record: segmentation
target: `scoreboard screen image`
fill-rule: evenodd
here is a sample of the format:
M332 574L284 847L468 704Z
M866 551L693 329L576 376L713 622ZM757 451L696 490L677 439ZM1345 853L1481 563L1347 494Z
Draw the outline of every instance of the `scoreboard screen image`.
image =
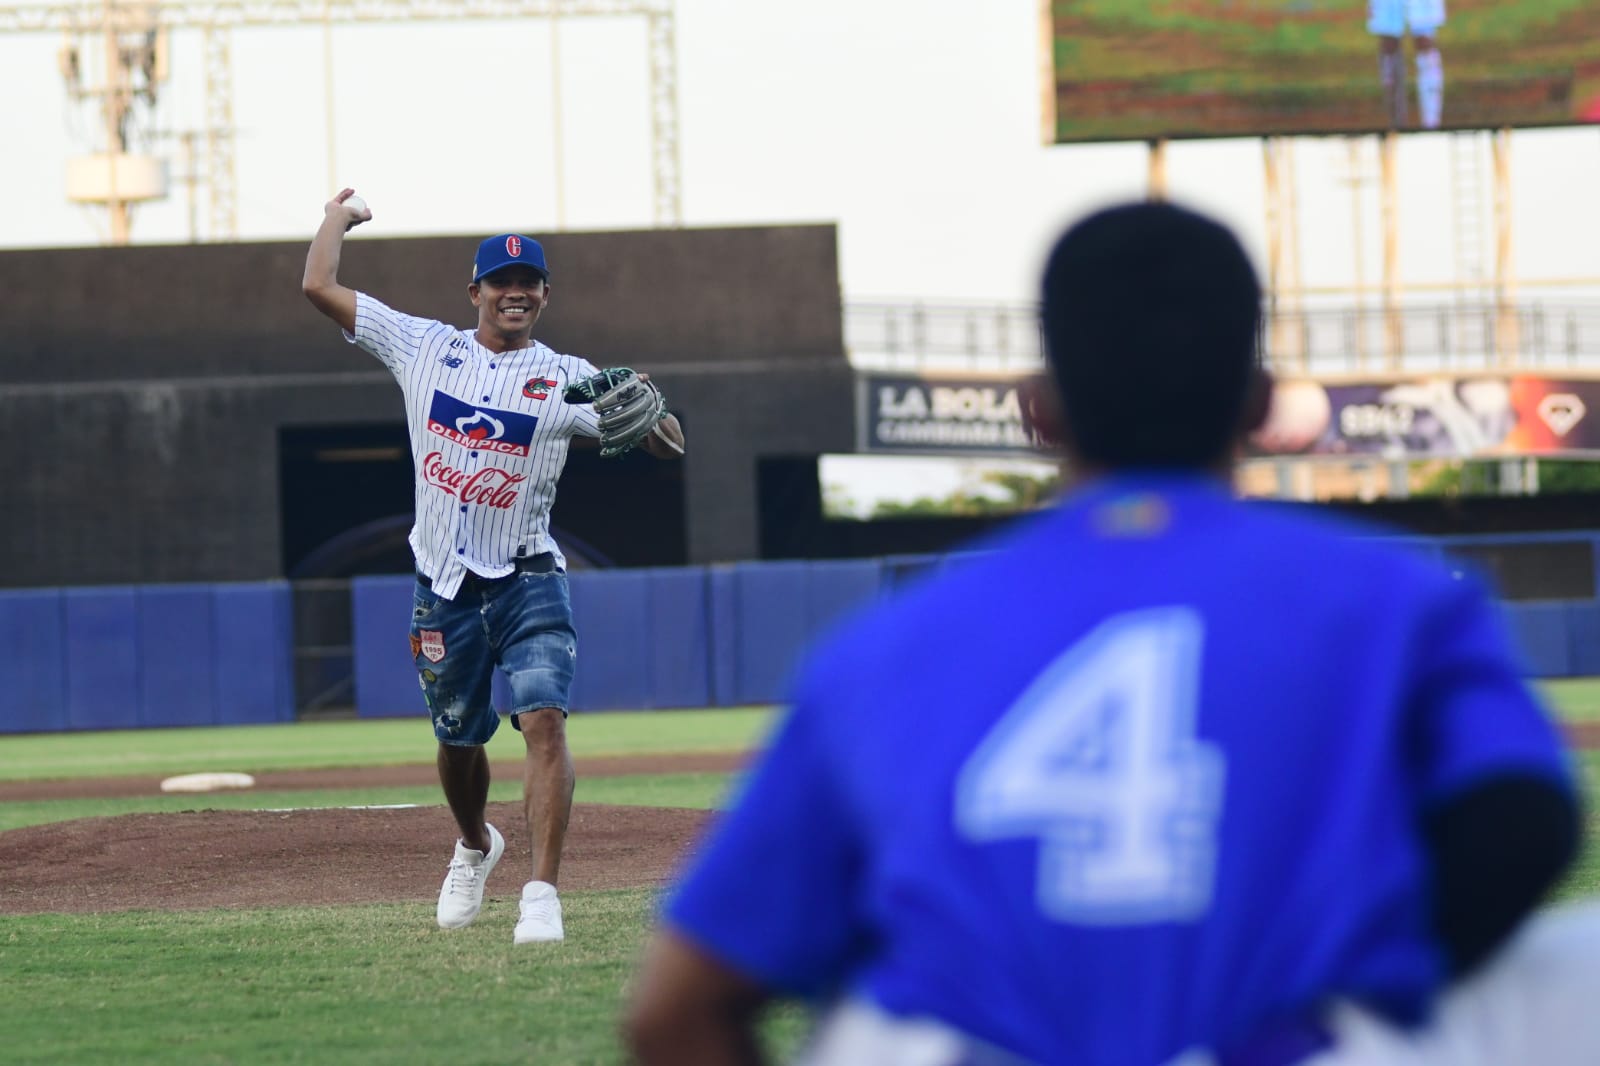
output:
M1541 127L1600 123L1600 0L1059 0L1041 5L1046 57L1046 143Z

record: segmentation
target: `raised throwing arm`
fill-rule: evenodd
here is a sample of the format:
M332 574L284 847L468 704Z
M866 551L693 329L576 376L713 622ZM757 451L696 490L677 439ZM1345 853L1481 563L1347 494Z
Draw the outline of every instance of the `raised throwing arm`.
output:
M337 274L344 235L349 229L371 219L371 213L351 188L345 188L325 205L325 217L308 250L301 290L316 308L338 324L347 332L354 332L356 313L356 292L338 283Z

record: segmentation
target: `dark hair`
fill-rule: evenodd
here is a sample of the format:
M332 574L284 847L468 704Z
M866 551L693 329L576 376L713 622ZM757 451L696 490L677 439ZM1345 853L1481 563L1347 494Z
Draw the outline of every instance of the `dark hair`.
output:
M1043 322L1048 355L1059 385L1069 440L1077 458L1107 468L1206 468L1228 459L1239 430L1256 365L1261 311L1261 286L1245 252L1231 231L1209 218L1169 204L1142 203L1110 208L1087 217L1066 232L1052 252L1043 281Z

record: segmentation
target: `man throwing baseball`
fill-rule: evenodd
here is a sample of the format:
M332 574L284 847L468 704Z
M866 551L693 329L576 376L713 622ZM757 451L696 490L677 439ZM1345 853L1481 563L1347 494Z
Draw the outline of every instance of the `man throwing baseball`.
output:
M1379 38L1380 78L1384 93L1387 122L1392 129L1409 128L1409 116L1405 70L1404 39L1408 31L1414 42L1418 100L1422 129L1438 129L1443 121L1444 73L1442 56L1436 37L1446 18L1444 0L1369 0L1368 32Z
M683 432L653 384L629 370L601 370L581 358L556 353L530 336L552 292L543 249L535 240L511 233L481 242L466 291L479 319L472 331L400 313L336 280L344 233L373 216L349 188L330 201L307 255L302 287L309 301L392 371L402 388L416 474L415 521L410 537L417 573L409 642L437 739L440 780L460 833L438 901L437 923L448 930L469 925L481 909L485 882L506 849L502 834L484 818L491 773L484 747L500 724L491 702L492 671L497 665L507 677L513 697L511 721L526 741L525 813L532 850L532 878L523 888L514 942L560 941L564 935L556 884L575 782L564 730L577 649L563 555L548 531L555 489L573 438L598 438L604 455L618 455L636 446L665 459L683 454Z

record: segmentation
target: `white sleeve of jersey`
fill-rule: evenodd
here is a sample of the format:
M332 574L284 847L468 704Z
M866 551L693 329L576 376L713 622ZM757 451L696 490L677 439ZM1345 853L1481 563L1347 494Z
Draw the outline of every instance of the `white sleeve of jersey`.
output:
M429 332L450 328L435 320L421 318L398 312L364 293L357 292L355 333L344 332L345 339L375 356L398 376L420 352Z
M571 406L574 417L571 427L572 435L599 439L600 433L597 414L592 404L576 404ZM567 378L562 386L576 382L600 372L600 368L579 357L567 356Z

